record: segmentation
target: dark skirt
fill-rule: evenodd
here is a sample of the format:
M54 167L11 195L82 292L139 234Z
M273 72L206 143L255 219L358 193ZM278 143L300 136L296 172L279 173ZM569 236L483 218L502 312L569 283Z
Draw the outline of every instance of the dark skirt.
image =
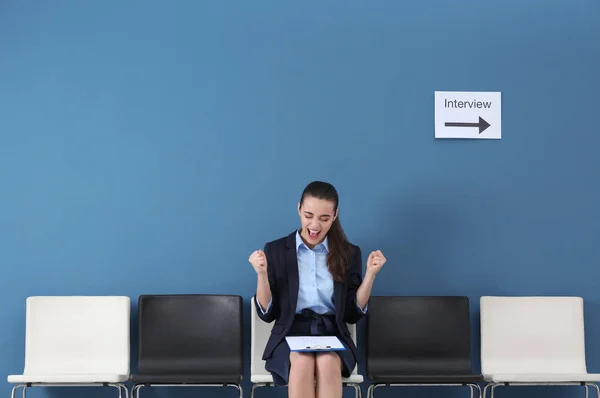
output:
M300 314L296 314L294 321L287 336L337 336L347 349L339 351L332 351L340 356L342 367L342 377L349 377L351 372L356 365L356 360L350 348L345 345L340 337L340 333L337 327L334 315L320 315L310 310L306 309ZM273 377L275 386L286 386L289 380L290 362L290 350L285 338L281 343L277 345L272 354L265 362L265 369L271 373Z

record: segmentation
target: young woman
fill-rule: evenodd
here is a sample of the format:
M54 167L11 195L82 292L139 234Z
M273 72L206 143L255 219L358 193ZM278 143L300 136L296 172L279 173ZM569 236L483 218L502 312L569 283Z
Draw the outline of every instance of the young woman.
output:
M286 237L267 243L263 250L257 250L250 255L249 260L257 274L256 311L264 322L275 322L263 355L267 369L273 376L275 385L287 385L289 397L294 398L338 398L342 397L342 377L348 377L356 365L356 348L352 340L346 323L355 324L365 313L375 277L386 261L381 251L374 251L368 256L364 280L362 276L362 257L360 248L348 242L339 220L338 209L339 198L336 189L330 184L316 180L305 187L298 205L301 227ZM307 352L291 352L284 337L293 335L320 335L337 336L347 350L341 351Z

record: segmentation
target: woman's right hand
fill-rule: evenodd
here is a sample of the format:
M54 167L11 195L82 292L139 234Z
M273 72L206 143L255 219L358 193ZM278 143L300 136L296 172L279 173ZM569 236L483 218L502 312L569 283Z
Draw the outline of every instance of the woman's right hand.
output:
M267 261L265 253L261 250L256 250L250 255L249 260L257 274L260 276L262 275L266 275L267 271Z

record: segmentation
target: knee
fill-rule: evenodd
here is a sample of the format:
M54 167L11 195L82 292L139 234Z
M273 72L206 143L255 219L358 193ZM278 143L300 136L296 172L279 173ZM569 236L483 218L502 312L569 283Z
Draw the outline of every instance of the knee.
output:
M315 359L314 354L307 353L291 352L290 357L291 370L295 372L314 374L315 370Z
M341 373L342 367L340 358L337 354L333 353L322 353L317 355L316 362L316 372L320 377L333 378L341 378Z

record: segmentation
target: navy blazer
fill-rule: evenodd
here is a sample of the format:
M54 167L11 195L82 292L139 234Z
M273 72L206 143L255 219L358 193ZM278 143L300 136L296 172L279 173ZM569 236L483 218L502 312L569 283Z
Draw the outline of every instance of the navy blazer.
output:
M258 299L255 300L255 309L262 320L269 323L275 321L274 325L264 351L262 359L267 360L277 346L284 339L291 327L295 317L299 286L299 277L296 248L296 230L290 235L265 244L264 250L267 260L267 274L272 296L271 309L264 315L259 306ZM365 315L356 304L356 292L362 282L362 257L360 247L351 244L352 254L351 264L347 270L344 283L334 280L334 301L336 313L336 321L340 334L339 338L352 352L356 359L356 347L352 339L346 323L353 324L359 321Z

